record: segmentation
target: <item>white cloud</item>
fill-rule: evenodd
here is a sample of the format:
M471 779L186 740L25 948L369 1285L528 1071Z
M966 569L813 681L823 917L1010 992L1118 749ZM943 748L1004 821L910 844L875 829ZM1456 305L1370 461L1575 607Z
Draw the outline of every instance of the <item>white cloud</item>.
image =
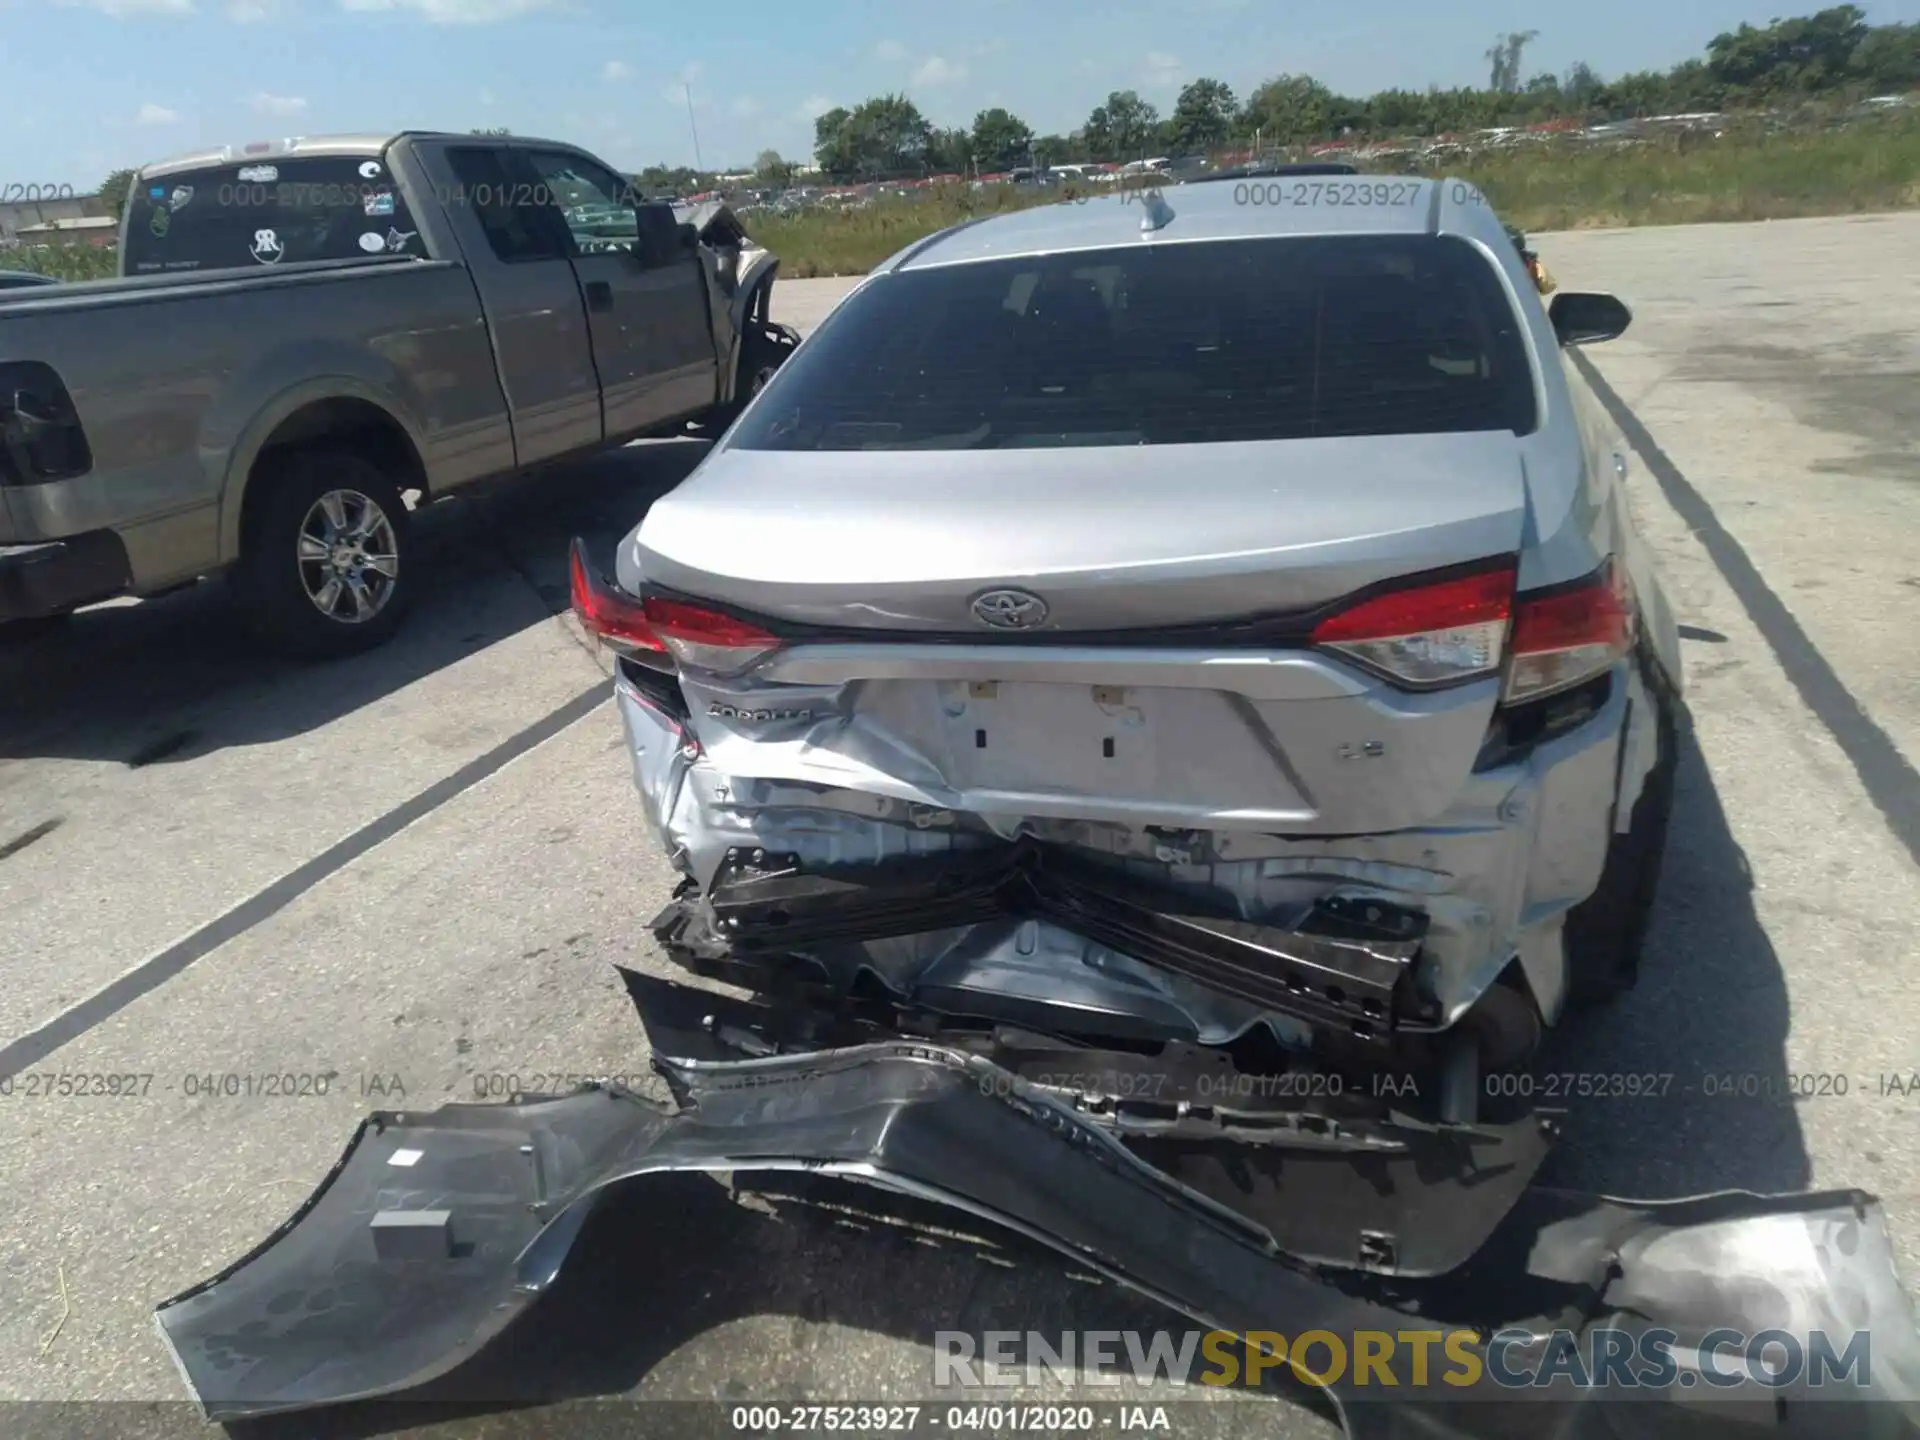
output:
M539 11L556 8L562 0L337 0L343 10L358 12L405 11L415 13L431 24L489 24L518 18Z
M1183 70L1182 62L1176 56L1163 52L1151 52L1145 57L1144 68L1147 79L1146 83L1151 87L1166 88L1179 84L1182 78Z
M286 13L285 0L228 0L225 9L226 17L235 24L261 23L278 18Z
M478 96L479 102L484 106L491 107L497 103L497 96L490 90L481 90Z
M195 13L195 0L55 0L61 8L88 8L113 17L145 15L187 15Z
M136 117L136 123L146 126L157 126L177 123L181 117L178 111L150 102L141 106Z
M751 118L760 114L763 108L760 102L752 96L743 96L735 100L731 108L731 113L735 116L741 118Z
M916 86L930 88L956 83L967 76L967 67L963 64L949 61L937 54L927 58L913 73L912 82Z
M303 113L307 108L308 101L304 97L279 96L264 92L259 92L251 96L248 103L259 114L285 117Z
M883 40L875 46L874 56L882 62L897 63L907 60L908 52L902 44L893 40Z
M798 108L799 117L809 122L835 108L835 101L817 95L806 98Z
M632 73L631 67L624 61L614 59L606 62L602 68L601 74L603 81L614 82L629 78Z

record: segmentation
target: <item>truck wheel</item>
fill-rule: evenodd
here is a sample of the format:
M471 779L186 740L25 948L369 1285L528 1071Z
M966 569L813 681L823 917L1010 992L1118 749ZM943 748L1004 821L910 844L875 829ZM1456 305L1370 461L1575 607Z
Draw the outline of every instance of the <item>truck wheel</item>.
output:
M407 545L408 514L397 486L366 457L347 450L312 449L293 452L275 461L251 482L264 487L249 521L235 578L246 622L271 647L304 658L333 658L369 649L387 640L400 625L412 591Z
M1568 912L1563 933L1570 1007L1590 1007L1612 999L1632 989L1637 980L1641 951L1655 902L1673 806L1678 755L1677 701L1651 661L1640 661L1649 701L1655 706L1659 754L1638 795L1628 831L1613 836L1598 886L1592 895Z

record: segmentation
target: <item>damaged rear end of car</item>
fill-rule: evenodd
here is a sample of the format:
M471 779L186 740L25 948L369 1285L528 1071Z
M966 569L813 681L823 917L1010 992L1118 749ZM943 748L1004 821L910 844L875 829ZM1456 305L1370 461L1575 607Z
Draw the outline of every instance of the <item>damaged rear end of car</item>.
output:
M1876 1202L1861 1193L1629 1202L1540 1186L1561 1115L1481 1101L1577 1000L1632 978L1583 968L1583 945L1626 936L1656 874L1678 701L1670 616L1605 476L1596 476L1539 298L1492 213L1413 180L1405 216L1243 215L1225 187L1194 187L1146 215L1122 199L1026 212L937 236L880 268L801 346L685 482L655 504L605 571L575 542L572 611L615 659L615 693L644 817L681 879L651 929L681 979L623 971L671 1104L597 1084L567 1096L371 1117L309 1205L249 1257L160 1307L160 1327L207 1411L223 1419L406 1390L468 1358L549 1288L593 1207L664 1172L722 1173L749 1189L801 1171L968 1213L1233 1334L1465 1331L1474 1380L1326 1389L1350 1435L1733 1434L1755 1417L1781 1435L1914 1435L1920 1342ZM1680 1379L1655 1391L1505 1384L1497 1357L1651 1333L1694 1378L1727 1328L1796 1337L1871 1331L1873 1373L1825 1394Z
M617 696L648 821L686 879L655 933L687 969L749 987L892 1005L914 1027L1008 1025L1080 1044L1195 1045L1286 1083L1384 1097L1443 1122L1473 1122L1486 1073L1524 1063L1569 998L1562 923L1598 885L1619 820L1663 757L1633 575L1586 501L1578 447L1489 254L1453 237L1414 234L1075 251L881 273L848 301L690 479L655 505L604 576L576 549L573 603L586 628L618 652Z

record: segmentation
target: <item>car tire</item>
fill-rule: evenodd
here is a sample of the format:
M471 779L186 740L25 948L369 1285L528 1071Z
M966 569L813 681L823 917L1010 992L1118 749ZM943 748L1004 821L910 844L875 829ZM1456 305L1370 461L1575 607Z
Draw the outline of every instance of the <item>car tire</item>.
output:
M373 461L351 450L319 448L295 451L273 459L250 483L264 487L248 517L234 581L243 621L260 641L281 653L305 659L336 658L370 649L390 639L404 618L413 590L408 514L399 487Z
M1640 669L1648 699L1655 707L1659 754L1637 797L1628 830L1613 836L1595 892L1568 912L1562 936L1567 969L1567 1001L1571 1008L1587 1008L1607 1002L1632 989L1637 982L1642 949L1655 904L1673 808L1679 744L1679 701L1655 664L1642 655Z

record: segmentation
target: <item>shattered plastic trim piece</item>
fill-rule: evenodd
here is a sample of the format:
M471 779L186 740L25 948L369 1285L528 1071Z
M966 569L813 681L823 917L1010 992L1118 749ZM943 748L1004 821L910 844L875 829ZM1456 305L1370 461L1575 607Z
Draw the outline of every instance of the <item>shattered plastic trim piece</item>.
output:
M551 1287L591 1208L611 1184L665 1173L813 1171L944 1204L1025 1236L1175 1309L1206 1329L1344 1332L1471 1325L1480 1330L1663 1326L1698 1346L1713 1329L1872 1332L1871 1384L1769 1395L1776 1436L1913 1436L1920 1385L1920 1330L1896 1278L1877 1201L1856 1192L1776 1198L1737 1194L1646 1204L1532 1188L1468 1265L1430 1282L1333 1274L1274 1253L1243 1220L1137 1159L1117 1140L1050 1097L1016 1092L1009 1073L951 1048L907 1040L736 1062L662 1061L681 1104L671 1109L611 1087L504 1105L450 1105L428 1114L374 1114L309 1202L246 1258L157 1308L160 1329L208 1417L223 1421L395 1393L442 1374L474 1354ZM1484 1377L1475 1387L1329 1388L1350 1435L1701 1435L1737 1407L1687 1390L1501 1390ZM454 1244L441 1254L378 1259L371 1223L380 1212L426 1206L449 1211ZM423 1153L402 1179L386 1164L395 1140Z

